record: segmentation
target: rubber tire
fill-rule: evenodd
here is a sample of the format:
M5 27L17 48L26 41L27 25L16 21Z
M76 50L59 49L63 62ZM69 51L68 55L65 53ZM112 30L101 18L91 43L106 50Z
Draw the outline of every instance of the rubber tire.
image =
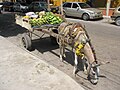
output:
M120 17L118 17L117 19L116 17L115 24L118 26L120 26Z
M85 13L85 14L82 15L82 19L86 21L90 20L89 19L89 15Z
M22 44L27 50L31 50L31 48L32 44L31 39L27 33L26 33L24 34L23 34L21 39L22 43Z

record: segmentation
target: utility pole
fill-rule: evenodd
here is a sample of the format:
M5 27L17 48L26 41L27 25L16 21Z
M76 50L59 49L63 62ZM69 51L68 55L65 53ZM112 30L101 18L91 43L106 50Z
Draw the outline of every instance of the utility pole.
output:
M107 0L106 11L106 16L108 16L109 15L109 11L111 2L111 0Z
M60 6L61 10L60 8L61 12L62 17L63 15L63 9L62 2L63 4L62 0L60 0L60 2L61 8Z
M48 6L48 10L50 10L50 0L47 0Z

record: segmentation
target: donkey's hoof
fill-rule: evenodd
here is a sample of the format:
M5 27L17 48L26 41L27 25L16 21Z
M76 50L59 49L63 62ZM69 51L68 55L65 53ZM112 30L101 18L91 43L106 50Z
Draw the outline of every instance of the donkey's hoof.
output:
M66 55L64 53L63 57L66 58Z
M83 71L86 76L88 73L88 72L89 71L85 70Z
M73 74L75 75L80 71L75 67L73 71Z
M61 62L63 62L63 59L60 59Z
M60 61L64 62L63 61L63 59L61 55L60 57Z

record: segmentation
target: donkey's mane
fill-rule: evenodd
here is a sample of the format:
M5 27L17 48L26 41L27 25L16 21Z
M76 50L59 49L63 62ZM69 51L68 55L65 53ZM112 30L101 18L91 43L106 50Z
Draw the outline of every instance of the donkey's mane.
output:
M72 28L70 29L74 30L76 28L81 27L84 31L82 24L77 22L78 23L73 23Z

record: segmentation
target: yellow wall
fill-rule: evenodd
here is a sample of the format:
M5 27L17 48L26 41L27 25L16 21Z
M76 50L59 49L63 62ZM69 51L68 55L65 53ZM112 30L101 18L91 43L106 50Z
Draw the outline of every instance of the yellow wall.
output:
M111 3L111 7L115 8L116 7L120 6L120 0L113 0Z
M106 7L107 1L108 0L95 0L94 4L96 8L97 7ZM120 0L111 0L111 6L109 7L114 8L115 8L119 6L120 6Z
M106 7L106 4L107 0L95 0L94 3L95 8L96 7L101 7L99 8L103 7Z
M95 0L94 2L94 6L97 7L106 7L107 0ZM120 0L111 0L111 7L114 8L118 6L120 6ZM60 0L51 0L49 1L53 1L53 5L58 6L60 6ZM77 1L82 2L86 2L88 0L61 0L64 2L68 2Z
M81 2L85 2L87 0L62 0L62 2L72 2L76 1L77 3L77 1ZM60 0L50 0L54 2L52 3L56 6L60 6Z

